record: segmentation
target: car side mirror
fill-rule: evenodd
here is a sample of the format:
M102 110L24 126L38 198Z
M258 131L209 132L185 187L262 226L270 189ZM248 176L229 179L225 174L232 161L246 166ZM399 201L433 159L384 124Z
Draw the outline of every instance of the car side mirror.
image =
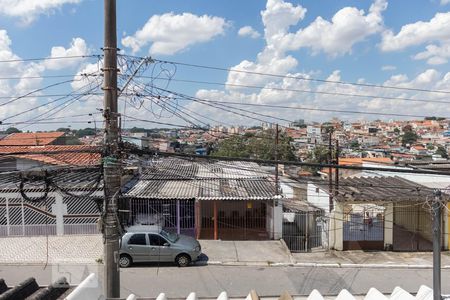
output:
M170 247L170 244L166 242L166 243L163 244L163 246L168 247Z

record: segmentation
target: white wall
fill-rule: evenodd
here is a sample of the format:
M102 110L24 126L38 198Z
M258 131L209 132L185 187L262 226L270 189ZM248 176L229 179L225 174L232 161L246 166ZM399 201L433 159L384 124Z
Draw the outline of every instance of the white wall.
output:
M323 190L316 185L308 182L307 187L307 201L317 207L323 210L324 210L325 214L329 214L329 197L328 193Z
M446 186L450 186L450 176L440 175L421 174L409 173L400 173L381 171L363 171L362 174L364 176L395 176L403 178L432 188L445 188ZM397 169L410 170L410 168L401 167L390 165L385 165L373 163L369 163L363 162L363 167L391 168Z

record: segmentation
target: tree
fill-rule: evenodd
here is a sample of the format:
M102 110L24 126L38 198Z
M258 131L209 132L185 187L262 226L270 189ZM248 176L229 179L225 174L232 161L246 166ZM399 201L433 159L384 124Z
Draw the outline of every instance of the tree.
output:
M258 135L248 136L233 136L219 142L219 143L212 152L211 156L243 157L241 158L252 158L268 160L275 160L275 141L274 132L268 131ZM291 138L281 134L279 135L278 152L278 159L290 161L296 160L296 157L294 153L294 148L291 144Z
M72 131L71 130L70 128L59 128L55 131L62 132L68 133Z
M418 137L419 137L415 132L411 130L412 131L404 131L404 135L402 137L402 145L405 146L408 144L410 145L417 141Z
M448 158L448 153L444 147L440 145L438 146L437 147L437 151L436 149L435 154L437 154L441 156L443 158Z
M306 161L310 163L313 163L324 164L329 162L329 151L328 147L318 145L320 146L316 146L313 150L308 153ZM318 167L310 167L309 169L315 173L317 172L322 168ZM334 153L332 153L332 157L334 157Z
M96 135L96 130L93 128L86 128L84 129L80 129L76 132L76 136L80 138L81 137Z
M14 127L9 127L6 131L5 130L6 134L19 133L23 132L22 131Z
M355 140L351 142L349 146L350 146L351 149L356 150L354 149L359 149L360 147L360 145L358 141L356 140Z
M395 129L394 127L394 133L397 135L401 134L400 133L400 129L396 127Z

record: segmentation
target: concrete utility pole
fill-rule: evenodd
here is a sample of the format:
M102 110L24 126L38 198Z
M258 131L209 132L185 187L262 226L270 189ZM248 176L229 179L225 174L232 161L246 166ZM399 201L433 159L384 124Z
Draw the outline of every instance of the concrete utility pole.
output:
M330 166L328 169L329 173L328 177L329 185L329 209L330 213L332 211L334 207L333 202L333 173L332 175L333 168ZM331 127L328 128L329 132L329 136L328 153L328 163L331 165L333 163L332 146L332 138L333 128Z
M335 171L335 184L334 191L335 189L334 195L337 196L339 187L339 168L336 168ZM339 141L336 136L336 142L335 159L335 164L338 165L339 165Z
M120 293L119 247L120 233L117 212L117 201L121 186L121 165L119 157L118 142L119 138L118 127L118 111L117 70L117 47L116 24L116 0L104 0L104 70L104 84L103 88L104 92L104 113L105 125L104 146L105 155L103 160L104 172L104 208L103 217L104 257L104 280L105 294L107 298L120 298Z
M279 141L279 126L280 125L276 124L275 141L275 160L278 161L279 157L278 147ZM276 191L276 195L279 195L279 167L278 162L275 166L275 177Z
M433 300L442 300L441 293L441 209L441 190L435 190L433 195L435 195L432 207L433 229Z

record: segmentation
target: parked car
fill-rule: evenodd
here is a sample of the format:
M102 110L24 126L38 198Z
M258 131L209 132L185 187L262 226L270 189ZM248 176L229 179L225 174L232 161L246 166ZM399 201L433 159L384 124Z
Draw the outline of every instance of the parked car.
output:
M127 229L127 231L121 238L119 265L124 268L129 267L132 263L139 262L174 262L180 267L188 266L192 262L197 260L201 253L201 247L198 241L191 237L168 232L156 226L134 226Z

